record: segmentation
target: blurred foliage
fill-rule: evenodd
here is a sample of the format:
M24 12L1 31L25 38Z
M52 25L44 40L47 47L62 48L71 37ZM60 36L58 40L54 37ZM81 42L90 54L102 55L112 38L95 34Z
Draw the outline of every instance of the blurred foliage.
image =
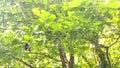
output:
M62 44L65 50L68 60L72 52L75 58L74 67L75 68L99 68L101 63L99 54L102 54L102 52L108 53L109 59L110 57L111 67L114 68L119 68L120 66L120 52L119 48L120 46L119 42L120 28L120 1L118 0L66 0L0 0L0 67L3 68L23 68L27 68L28 64L36 68L60 68L62 67L61 62L57 61L60 60L60 56L58 51L58 47L61 43ZM109 47L108 52L107 51L106 52L104 47ZM30 48L30 50L25 50L25 46ZM103 47L100 45L98 44L101 44L105 46ZM16 58L22 59L20 60L16 60ZM95 46L97 42L98 46ZM99 52L102 51L101 53Z

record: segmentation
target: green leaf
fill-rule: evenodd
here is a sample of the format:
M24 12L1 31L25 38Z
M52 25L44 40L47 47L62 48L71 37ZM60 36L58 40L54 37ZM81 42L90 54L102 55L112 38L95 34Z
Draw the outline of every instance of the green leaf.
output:
M38 8L33 8L32 11L34 14L40 17L41 17L40 9Z
M32 40L32 37L28 35L24 35L24 37L23 37L25 41L29 41Z
M82 3L82 0L81 1L79 0L73 0L70 2L65 2L64 5L66 5L70 8L77 7ZM66 7L63 8L66 9Z
M55 30L60 30L62 28L62 24L60 23L54 23L50 26Z
M48 17L50 14L51 13L45 10L41 9L42 18L43 17Z

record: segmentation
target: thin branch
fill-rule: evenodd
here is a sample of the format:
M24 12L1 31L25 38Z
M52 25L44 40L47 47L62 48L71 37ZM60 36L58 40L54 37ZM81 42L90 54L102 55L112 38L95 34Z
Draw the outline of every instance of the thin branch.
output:
M61 62L61 60L59 60L49 55L43 54L45 56L56 61Z
M31 52L28 53L31 54L37 54L44 55L44 56L54 60L60 62L62 61L60 60L59 60L47 54L43 53Z
M108 46L108 48L109 48L117 43L120 37L120 34L113 43Z
M33 66L22 60L18 58L13 58L16 60L22 63L30 68L35 68Z
M108 47L102 44L100 44L96 42L91 42L93 41L87 38L82 38L89 41L90 42L95 43L93 44L98 45L104 48L106 48Z

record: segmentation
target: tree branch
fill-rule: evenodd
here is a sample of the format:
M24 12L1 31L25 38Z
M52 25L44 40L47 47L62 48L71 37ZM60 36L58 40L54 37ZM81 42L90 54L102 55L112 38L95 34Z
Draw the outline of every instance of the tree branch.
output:
M61 62L61 60L59 60L49 55L43 54L45 56L56 61Z
M18 61L27 66L30 68L35 68L33 66L22 60L18 58L13 57L15 58L14 59Z
M106 48L108 47L102 44L100 44L96 42L92 42L92 40L88 38L82 38L89 41L90 42L95 43L93 44L98 45L104 48Z
M60 62L62 61L60 60L59 60L47 54L43 53L31 52L28 53L31 54L37 54L44 55L44 56L54 60Z
M108 48L109 48L117 43L120 37L120 34L113 43L108 46Z

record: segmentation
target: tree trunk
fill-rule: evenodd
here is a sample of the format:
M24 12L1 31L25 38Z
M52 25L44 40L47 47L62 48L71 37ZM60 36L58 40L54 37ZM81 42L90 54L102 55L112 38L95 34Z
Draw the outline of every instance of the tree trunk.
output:
M68 62L66 55L66 54L62 45L60 45L58 46L60 58L62 63L62 68L73 68L74 62L74 58L73 54L70 54L70 58Z
M69 63L67 61L66 55L64 49L62 45L60 45L58 46L60 58L62 63L62 68L67 68L67 64L65 63Z
M106 52L103 52L101 48L97 47L96 49L96 53L98 56L100 60L99 62L100 64L99 63L99 68L111 68L111 64L108 62L110 62L108 58L110 57L108 57Z
M73 54L70 55L69 66L68 64L69 68L73 68L74 62L74 58Z

